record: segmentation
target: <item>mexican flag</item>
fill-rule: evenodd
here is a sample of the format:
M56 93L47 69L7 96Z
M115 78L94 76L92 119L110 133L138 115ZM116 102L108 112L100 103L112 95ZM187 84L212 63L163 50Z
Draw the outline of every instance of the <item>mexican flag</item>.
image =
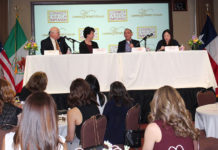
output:
M26 43L27 43L27 39L19 22L18 18L16 18L16 22L10 33L8 38L5 44L4 48L9 59L11 63L12 67L14 71L14 75L15 87L17 93L19 93L21 91L23 84L23 77L25 65L25 58L28 53L28 51L23 49Z

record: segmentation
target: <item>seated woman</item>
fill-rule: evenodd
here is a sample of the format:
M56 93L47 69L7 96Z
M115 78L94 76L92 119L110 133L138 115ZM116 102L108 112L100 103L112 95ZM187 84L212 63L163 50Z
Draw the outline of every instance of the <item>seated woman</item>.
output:
M110 143L115 144L124 144L125 140L125 120L127 111L133 106L133 100L129 95L126 90L126 89L122 83L117 81L115 82L113 82L110 87L109 98L108 102L107 102L103 112L103 115L105 115L107 119L107 125L106 129L105 138L104 139L109 141Z
M52 97L46 93L44 92L35 92L28 97L25 103L21 117L20 123L16 132L16 133L13 132L7 133L3 142L3 150L60 150L67 149L64 147L66 147L64 143L65 139L58 136L58 129L57 114L56 105Z
M190 150L194 150L193 140L197 140L199 135L199 131L194 127L191 116L190 112L185 107L184 101L178 92L173 88L169 86L165 86L158 89L155 93L153 99L150 104L151 110L149 117L149 121L151 122L147 127L144 134L144 141L143 150L166 150L173 149Z
M70 92L68 101L68 105L69 105L71 109L67 111L67 121L68 129L67 134L66 141L69 142L68 147L70 147L70 149L74 149L78 147L79 146L80 132L82 126L84 122L92 116L95 115L99 114L99 109L98 111L97 103L89 85L85 80L81 79L75 79L71 84L70 88Z
M98 108L100 112L100 114L102 114L107 100L106 96L102 93L100 91L100 86L98 81L96 77L95 76L90 74L91 75L87 75L85 80L89 83L91 89L96 97L98 105L99 105Z
M179 43L174 39L173 40L173 35L171 31L167 29L168 30L165 30L162 34L162 40L159 41L156 47L156 51L163 51L165 50L165 46L178 46L180 47Z
M18 121L18 117L17 117L21 112L22 110L14 105L15 101L15 93L12 88L9 82L3 79L0 79L0 127L1 129L6 130L12 128L12 127L17 125Z
M94 37L94 32L95 32L94 28L90 27L86 27L83 32L83 37L84 35L85 40L80 43L79 48L79 53L93 53L93 48L98 48L98 44L96 42L92 41Z
M46 88L48 80L46 73L42 72L35 72L30 78L26 85L22 88L21 93L18 94L19 98L21 101L25 101L26 99L31 93L40 91L44 91Z

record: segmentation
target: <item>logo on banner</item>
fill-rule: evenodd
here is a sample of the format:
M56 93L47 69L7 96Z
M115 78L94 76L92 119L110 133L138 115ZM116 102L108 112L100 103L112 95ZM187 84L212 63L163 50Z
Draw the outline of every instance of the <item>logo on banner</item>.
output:
M144 9L142 8L138 10L138 14L133 14L132 17L139 17L152 16L161 16L164 14L158 13L160 14L155 13L151 13L153 12L153 9Z
M111 53L116 53L118 48L118 45L116 44L112 44L108 45L108 52Z
M68 23L68 10L49 10L48 12L47 10L48 22L49 23Z
M93 40L99 40L99 28L93 28L95 29L94 36ZM79 28L79 32L78 30L79 34L79 40L81 41L85 39L83 35L83 32L84 28Z
M89 18L104 18L104 15L97 15L95 10L81 10L80 13L80 15L76 16L72 16L72 18L84 18L82 19Z
M110 28L110 32L104 32L103 35L119 35L123 34L123 32L125 28L121 26L122 27L112 27Z
M108 12L108 22L126 22L128 20L127 15L127 9L109 9Z
M140 26L142 27L137 27L137 38L140 39L141 39L147 35L153 33L153 36L149 37L152 38L157 38L157 27L155 26Z

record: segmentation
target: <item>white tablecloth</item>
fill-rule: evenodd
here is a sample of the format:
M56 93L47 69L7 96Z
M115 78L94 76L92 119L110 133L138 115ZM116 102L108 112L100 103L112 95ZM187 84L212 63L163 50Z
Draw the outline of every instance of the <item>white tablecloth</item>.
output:
M59 115L60 120L59 118L58 123L59 135L60 135L64 137L68 136L67 135L67 115L65 114L63 115ZM65 118L63 121L62 118Z
M179 52L156 52L134 53L127 53L95 54L78 54L54 56L43 56L39 55L26 57L26 63L24 77L24 85L26 84L32 74L37 71L45 71L48 77L48 85L46 91L49 93L68 93L71 82L77 78L85 78L89 74L94 74L98 79L100 83L101 91L109 91L110 85L113 81L122 81L128 90L134 90L157 89L164 85L170 85L176 88L215 87L217 86L208 56L207 51L181 51Z
M195 127L201 130L205 130L206 134L207 137L211 137L218 138L218 103L214 104L210 104L198 107L196 110L195 119Z

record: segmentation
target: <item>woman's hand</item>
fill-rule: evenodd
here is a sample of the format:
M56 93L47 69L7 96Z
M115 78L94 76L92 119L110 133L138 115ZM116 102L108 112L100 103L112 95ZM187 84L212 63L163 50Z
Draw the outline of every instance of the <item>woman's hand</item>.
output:
M165 46L161 46L162 47L158 50L162 51L165 50Z

